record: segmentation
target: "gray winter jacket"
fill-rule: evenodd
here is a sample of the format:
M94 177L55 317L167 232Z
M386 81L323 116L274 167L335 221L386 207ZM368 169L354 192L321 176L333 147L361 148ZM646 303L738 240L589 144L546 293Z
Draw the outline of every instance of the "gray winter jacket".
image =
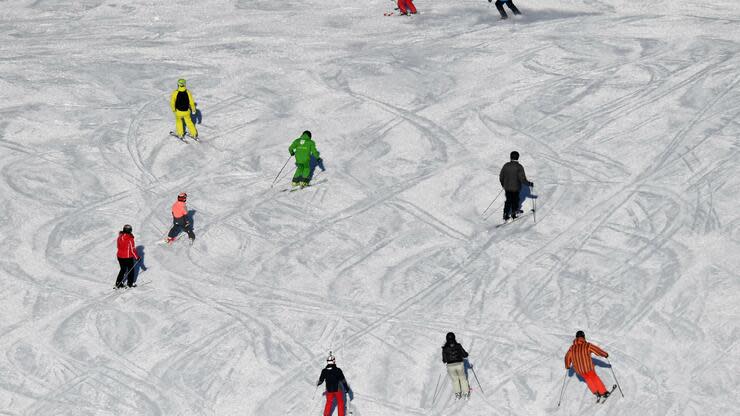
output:
M505 191L510 192L518 192L521 188L521 184L525 184L531 186L531 182L527 178L523 166L516 161L512 160L503 166L500 173L500 182Z

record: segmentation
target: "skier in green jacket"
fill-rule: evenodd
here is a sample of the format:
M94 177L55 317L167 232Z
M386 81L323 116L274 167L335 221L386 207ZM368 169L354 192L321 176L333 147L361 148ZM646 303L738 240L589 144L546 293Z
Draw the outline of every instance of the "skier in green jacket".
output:
M292 186L308 186L312 176L311 161L312 157L316 159L321 166L323 162L318 151L316 148L315 143L311 138L311 131L304 131L301 136L293 141L289 148L289 152L291 156L295 156L295 163L297 168L292 181Z

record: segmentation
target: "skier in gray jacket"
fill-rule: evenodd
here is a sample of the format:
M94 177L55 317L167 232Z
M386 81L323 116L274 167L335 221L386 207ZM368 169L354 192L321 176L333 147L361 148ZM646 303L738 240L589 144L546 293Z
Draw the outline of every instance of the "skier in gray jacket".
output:
M532 188L535 184L527 179L523 166L518 162L519 154L517 151L512 151L510 155L511 160L502 167L499 177L501 185L504 189L506 197L503 212L503 218L505 222L511 218L516 220L520 206L519 195L522 183Z

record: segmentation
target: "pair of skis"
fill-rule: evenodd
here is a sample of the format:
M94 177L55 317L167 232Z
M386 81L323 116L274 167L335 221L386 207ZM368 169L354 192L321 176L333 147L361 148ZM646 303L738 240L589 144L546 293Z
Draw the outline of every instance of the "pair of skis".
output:
M189 141L185 139L186 137L193 140L195 142L200 143L200 138L198 137L191 136L190 134L186 134L182 137L177 135L175 132L171 131L170 130L169 134L174 137L178 139L182 142L189 145Z
M600 403L603 404L611 395L618 386L616 385L618 384L614 384L611 390L610 390L606 396L599 396L597 399L596 403Z

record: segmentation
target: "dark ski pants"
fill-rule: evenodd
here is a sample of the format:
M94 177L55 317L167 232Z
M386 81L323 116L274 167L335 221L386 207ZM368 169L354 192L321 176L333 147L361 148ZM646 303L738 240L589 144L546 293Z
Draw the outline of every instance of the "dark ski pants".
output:
M177 237L183 229L187 233L190 239L195 239L195 235L192 229L192 222L188 221L187 217L183 217L179 218L173 218L173 225L168 234L168 237L173 238Z
M503 218L507 219L512 216L515 216L520 206L519 203L519 190L515 191L505 191L506 200L504 204L503 214Z
M122 287L124 278L127 278L127 284L130 288L134 284L135 278L134 270L135 258L118 258L120 269L116 282L116 287Z
M517 7L514 5L512 0L505 1L499 0L495 1L495 5L499 12L502 18L507 18L508 16L505 10L504 9L504 4L507 4L509 8L515 16L521 14Z

